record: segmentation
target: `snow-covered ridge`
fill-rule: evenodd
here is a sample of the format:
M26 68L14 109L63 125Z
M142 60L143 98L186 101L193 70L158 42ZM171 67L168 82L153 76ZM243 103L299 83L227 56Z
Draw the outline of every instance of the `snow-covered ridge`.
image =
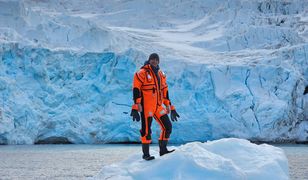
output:
M144 0L132 1L55 1L1 1L0 0L0 112L0 144L29 144L43 142L99 143L114 142L139 141L139 124L132 123L129 114L132 101L131 85L133 73L141 66L150 52L158 52L161 57L161 68L167 73L171 99L181 116L180 122L175 123L171 141L177 143L198 140L202 141L226 137L238 137L264 141L307 141L308 133L307 111L308 103L303 93L308 83L308 46L307 42L308 32L308 5L307 1L278 1L262 0L248 1L244 0L230 1L148 1ZM154 125L153 139L158 135Z
M107 49L117 51L131 47L143 50L150 48L151 43L173 50L182 50L187 49L186 53L192 55L196 53L204 55L207 51L231 51L249 48L256 49L269 48L274 49L285 46L306 42L307 36L307 2L299 0L293 1L279 1L259 0L249 1L245 0L227 1L201 1L197 0L187 2L178 0L158 1L139 0L135 1L112 1L108 0L100 1L54 1L50 2L25 0L26 1L1 1L0 27L11 28L23 37L23 43L34 45L40 45L50 48L65 48L86 51L94 51L99 52ZM14 37L7 40L14 41Z

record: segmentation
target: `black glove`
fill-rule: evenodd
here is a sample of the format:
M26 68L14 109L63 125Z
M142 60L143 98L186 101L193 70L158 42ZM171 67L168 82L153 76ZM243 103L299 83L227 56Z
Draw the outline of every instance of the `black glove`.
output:
M180 117L178 113L177 113L175 109L173 110L171 110L171 120L173 121L177 121L177 117L178 119Z
M132 109L131 112L130 117L131 115L133 117L133 121L140 121L140 116L138 111L134 109Z

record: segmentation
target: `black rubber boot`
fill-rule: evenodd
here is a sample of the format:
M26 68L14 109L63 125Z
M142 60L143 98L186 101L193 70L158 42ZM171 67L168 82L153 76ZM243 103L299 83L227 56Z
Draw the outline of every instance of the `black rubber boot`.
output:
M155 157L154 156L150 156L149 151L149 144L142 144L143 157L142 158L148 161L151 160L155 159Z
M163 156L164 155L172 152L175 151L174 149L169 151L167 148L168 140L159 140L160 154L160 156Z

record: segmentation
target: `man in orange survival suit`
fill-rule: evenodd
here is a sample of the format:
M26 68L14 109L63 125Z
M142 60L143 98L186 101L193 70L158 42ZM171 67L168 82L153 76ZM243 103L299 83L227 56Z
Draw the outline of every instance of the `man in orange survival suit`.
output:
M149 56L148 62L146 61L144 66L137 72L135 73L133 83L133 98L135 103L132 107L131 116L133 117L133 121L140 121L139 111L141 115L141 131L140 129L142 143L143 159L147 160L151 160L156 158L154 156L150 156L149 151L149 145L151 142L151 125L153 116L160 126L161 132L159 139L160 156L169 153L173 152L174 150L169 151L167 148L167 144L172 130L172 125L169 119L168 115L171 109L171 120L176 121L179 116L174 107L171 103L169 99L168 91L168 87L166 81L166 77L164 73L159 69L159 58L158 54L154 53Z

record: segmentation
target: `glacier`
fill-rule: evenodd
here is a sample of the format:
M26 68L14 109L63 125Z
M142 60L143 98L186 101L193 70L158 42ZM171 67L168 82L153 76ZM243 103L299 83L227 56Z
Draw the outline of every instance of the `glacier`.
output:
M170 142L177 143L212 140L229 137L244 138L254 141L277 142L308 142L308 95L304 93L308 86L308 2L299 0L290 1L266 0L204 1L198 0L186 2L181 0L153 1L140 0L126 1L113 1L107 0L86 2L79 0L73 2L56 0L51 2L28 0L21 1L9 0L0 0L0 144L80 143L106 143L139 142L139 123L133 123L129 115L132 103L132 80L134 72L140 68L151 52L157 52L161 58L160 66L167 76L171 100L181 117L177 123L173 123L173 131ZM153 141L157 142L159 128L153 123Z

